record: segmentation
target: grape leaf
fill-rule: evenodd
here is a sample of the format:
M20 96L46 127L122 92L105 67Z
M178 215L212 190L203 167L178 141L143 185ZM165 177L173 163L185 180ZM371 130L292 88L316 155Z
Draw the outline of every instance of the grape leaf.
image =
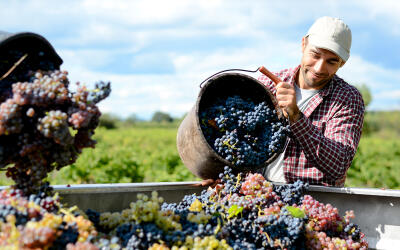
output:
M228 211L229 214L228 219L234 217L232 216L236 216L243 211L243 207L239 207L235 204L236 205L231 206Z
M298 218L304 218L306 216L305 212L301 209L297 207L290 206L286 206L286 208L290 213L293 217Z
M198 212L202 211L202 203L197 199L195 199L195 200L191 205L189 209L189 211L196 212Z

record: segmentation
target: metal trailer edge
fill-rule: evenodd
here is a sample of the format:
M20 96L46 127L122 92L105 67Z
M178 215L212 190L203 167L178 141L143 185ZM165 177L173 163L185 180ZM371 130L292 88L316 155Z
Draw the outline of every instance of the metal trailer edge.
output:
M338 188L318 186L311 185L307 193L311 195L317 200L326 204L329 203L338 208L341 215L344 215L346 210L353 210L356 217L353 222L359 225L362 231L365 235L371 249L400 249L400 190L389 190L370 188ZM149 194L153 191L157 191L159 196L163 197L166 202L179 202L186 195L195 193L200 194L204 187L199 186L200 182L160 182L156 183L130 183L100 184L60 185L53 185L55 191L59 193L63 203L69 206L77 205L81 210L85 211L90 208L100 212L117 212L129 207L129 204L136 200L137 193ZM4 185L1 189L7 188Z

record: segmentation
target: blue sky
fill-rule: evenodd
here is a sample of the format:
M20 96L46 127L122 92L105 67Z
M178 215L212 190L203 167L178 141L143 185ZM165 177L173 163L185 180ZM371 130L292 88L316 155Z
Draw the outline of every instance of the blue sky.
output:
M55 1L21 1L0 1L1 30L12 32L28 31L40 34L49 40L64 61L62 68L69 71L69 77L74 82L79 81L90 85L99 80L111 81L113 90L111 96L100 104L100 110L126 117L134 113L147 120L158 109L177 117L182 116L195 104L199 91L199 83L210 75L221 70L232 68L255 69L262 65L273 71L298 65L301 57L301 39L316 18L327 15L342 18L352 29L353 41L350 59L337 73L351 84L365 84L370 88L373 98L369 110L400 110L400 3L396 1L275 1L178 1L174 0L162 1L83 0Z

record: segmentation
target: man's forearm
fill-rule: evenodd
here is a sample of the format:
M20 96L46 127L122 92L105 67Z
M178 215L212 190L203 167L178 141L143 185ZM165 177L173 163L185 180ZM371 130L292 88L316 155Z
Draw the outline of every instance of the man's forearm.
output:
M348 112L345 117L335 118L328 122L324 133L318 128L311 123L313 122L303 115L298 121L292 124L292 131L294 136L294 140L300 145L307 159L311 162L328 177L334 180L341 178L344 176L354 156L360 138L363 116L362 118L363 111L361 114L349 114L352 112ZM337 121L341 118L340 122Z

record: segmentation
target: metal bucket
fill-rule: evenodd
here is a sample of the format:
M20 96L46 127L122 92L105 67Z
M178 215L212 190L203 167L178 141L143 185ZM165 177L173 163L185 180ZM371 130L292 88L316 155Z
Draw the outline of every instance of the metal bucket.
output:
M238 73L225 73L232 70L226 70L215 74L204 81L204 86L200 85L201 89L198 96L196 103L180 124L177 135L177 148L180 156L185 166L195 175L203 179L217 179L219 174L223 171L224 166L229 166L235 171L240 172L259 169L268 165L276 159L282 150L276 152L261 165L249 167L238 167L220 156L209 144L203 134L200 124L199 114L208 107L215 102L217 98L224 98L235 95L238 95L245 98L250 98L256 103L264 101L272 108L276 110L278 117L285 126L287 123L280 108L277 106L277 102L273 94L259 81L249 75ZM255 72L259 70L252 71L242 70L249 72Z

